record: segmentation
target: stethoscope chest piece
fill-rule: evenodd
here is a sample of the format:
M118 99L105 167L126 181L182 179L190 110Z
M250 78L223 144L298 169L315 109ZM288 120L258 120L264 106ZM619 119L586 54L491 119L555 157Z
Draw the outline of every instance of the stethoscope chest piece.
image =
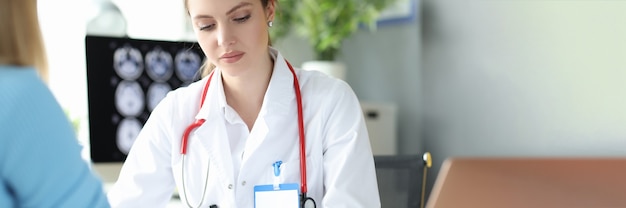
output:
M300 207L305 208L316 208L316 204L314 200L310 197L307 197L303 202L302 206Z

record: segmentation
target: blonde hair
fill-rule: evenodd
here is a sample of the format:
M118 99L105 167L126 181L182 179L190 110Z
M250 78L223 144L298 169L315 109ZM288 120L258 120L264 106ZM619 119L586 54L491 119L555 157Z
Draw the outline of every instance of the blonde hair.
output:
M0 0L0 28L2 28L0 35L0 64L23 66L30 66L36 68L40 76L43 80L47 80L48 72L48 63L38 18L37 4L37 0Z

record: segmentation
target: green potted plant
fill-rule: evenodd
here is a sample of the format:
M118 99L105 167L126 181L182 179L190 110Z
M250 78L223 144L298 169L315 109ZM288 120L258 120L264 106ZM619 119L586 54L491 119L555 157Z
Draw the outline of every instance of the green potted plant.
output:
M345 74L345 68L342 63L337 62L336 59L340 51L343 41L363 27L373 30L376 28L376 21L380 12L397 0L278 0L278 7L274 27L271 35L275 40L289 33L292 27L299 36L307 38L315 54L315 59L310 62L305 62L302 67L306 70L312 69L322 71L342 79ZM337 67L338 72L334 72L326 70L326 66Z

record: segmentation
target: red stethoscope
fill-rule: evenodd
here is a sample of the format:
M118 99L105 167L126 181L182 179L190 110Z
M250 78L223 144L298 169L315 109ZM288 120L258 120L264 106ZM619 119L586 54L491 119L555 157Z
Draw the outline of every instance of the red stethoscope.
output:
M285 60L294 78L293 86L294 86L297 103L299 136L300 154L300 163L301 185L301 192L300 199L301 207L306 208L315 208L316 206L315 202L311 197L307 197L307 191L306 160L305 139L302 106L302 101L300 87L295 71L289 62ZM184 169L185 162L184 162L187 149L189 136L192 131L202 125L205 121L205 119L198 119L186 128L182 137L181 143L182 165L182 185L187 205L191 207L186 194L184 178L185 178ZM214 70L210 75L203 89L201 97L200 108L202 108L213 75ZM201 206L205 196L208 179L208 171L207 169L203 194L200 203L197 207ZM216 205L212 205L209 207L217 207Z

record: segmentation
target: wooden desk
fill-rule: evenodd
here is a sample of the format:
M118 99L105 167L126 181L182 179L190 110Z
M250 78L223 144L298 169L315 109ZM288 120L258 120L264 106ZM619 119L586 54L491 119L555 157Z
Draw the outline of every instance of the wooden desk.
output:
M453 158L445 161L441 169L427 204L429 208L467 207L496 208L506 207L511 208L523 207L542 208L584 208L603 208L626 207L626 158L504 158Z

